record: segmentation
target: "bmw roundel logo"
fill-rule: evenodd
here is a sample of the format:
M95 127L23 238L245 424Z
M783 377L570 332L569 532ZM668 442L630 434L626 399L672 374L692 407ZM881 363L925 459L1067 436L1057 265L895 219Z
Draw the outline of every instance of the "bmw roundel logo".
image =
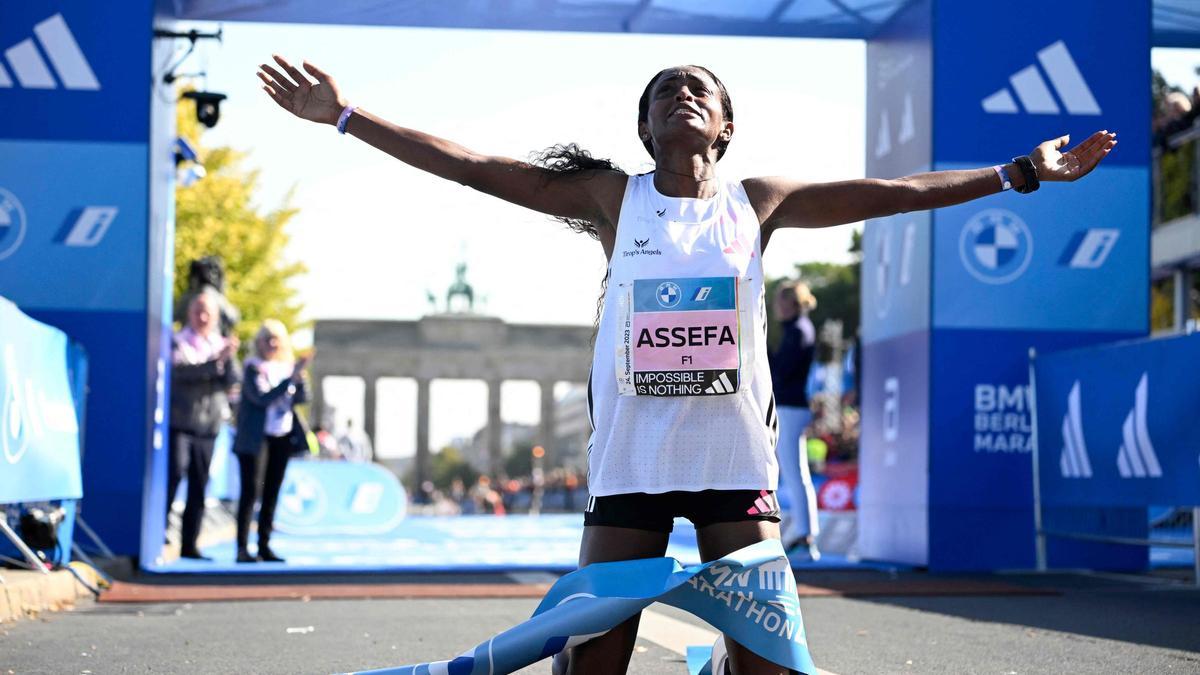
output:
M980 281L991 284L1002 284L1010 282L1021 276L1032 260L1033 242L1030 231L1022 219L1013 212L1002 209L988 209L975 214L966 222L960 235L959 249L962 262L969 273Z
M0 187L0 260L9 257L21 243L26 233L26 216L22 205L12 193Z
M285 525L310 525L319 522L326 512L328 499L321 483L312 473L306 470L289 470L286 474L279 499L280 513Z
M682 293L680 287L673 282L668 281L659 284L657 288L656 295L657 300L662 307L666 308L670 308L678 305L682 297Z

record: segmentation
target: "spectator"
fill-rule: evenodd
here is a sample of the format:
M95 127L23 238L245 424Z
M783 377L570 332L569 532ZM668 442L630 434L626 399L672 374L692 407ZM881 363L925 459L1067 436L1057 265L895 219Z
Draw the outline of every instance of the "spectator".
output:
M355 427L353 419L348 417L345 430L338 440L338 446L343 458L348 461L359 462L373 462L373 448L371 440L365 432L359 428Z
M218 256L207 256L191 262L189 267L188 288L176 306L175 317L177 321L185 321L184 315L192 299L206 290L214 293L218 302L219 314L219 332L225 336L232 335L234 326L240 321L240 313L225 295L225 274L222 259Z
M255 337L255 355L246 360L242 395L237 416L237 431L233 446L239 462L241 489L237 511L237 562L284 562L269 546L277 501L290 455L308 451L307 431L294 409L294 405L305 402L308 394L303 374L310 357L294 360L287 329L278 320L266 320ZM257 558L249 554L248 541L250 520L258 492L257 475L258 463L266 441L266 462L258 524L258 545Z
M790 497L787 511L782 514L781 536L786 550L802 545L813 561L820 557L814 542L818 529L816 495L807 460L806 430L812 419L806 387L816 348L816 330L808 315L816 306L816 299L804 283L785 281L779 285L775 297L775 315L783 332L778 349L769 355L771 373L779 425L776 453L779 465L780 489Z
M236 337L223 337L219 331L218 302L215 292L202 291L191 299L187 307L187 324L173 336L168 461L167 510L169 515L180 481L186 475L189 481L181 531L181 558L210 560L199 553L197 542L204 511L204 501L214 443L221 425L229 418L228 392L237 383L238 373L233 361L238 345Z

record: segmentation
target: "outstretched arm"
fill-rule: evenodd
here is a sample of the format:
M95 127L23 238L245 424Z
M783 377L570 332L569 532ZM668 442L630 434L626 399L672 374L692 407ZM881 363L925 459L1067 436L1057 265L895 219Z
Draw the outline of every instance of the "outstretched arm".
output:
M993 168L922 173L891 180L865 179L828 183L806 183L775 177L747 179L744 185L766 233L782 227L827 227L906 212L925 210L953 205L1001 192L1001 181ZM1070 138L1065 136L1039 144L1029 156L1041 182L1074 181L1092 171L1116 144L1115 134L1100 130L1067 152L1060 152ZM1004 167L1015 188L1023 187L1024 181L1021 172L1015 164L1009 163Z
M541 168L510 158L482 155L445 139L395 125L358 107L347 121L346 132L414 167L516 204L553 216L591 221L600 225L615 224L627 178L624 174L612 171L591 171L579 176L589 180L557 180ZM323 124L336 125L347 103L331 76L308 62L303 63L303 73L277 54L274 59L282 71L263 63L258 73L267 94L282 108L300 118Z

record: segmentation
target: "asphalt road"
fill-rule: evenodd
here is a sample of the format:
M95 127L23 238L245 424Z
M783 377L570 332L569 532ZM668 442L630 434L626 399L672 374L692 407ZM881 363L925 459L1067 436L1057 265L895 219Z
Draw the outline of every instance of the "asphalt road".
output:
M524 600L317 600L138 605L99 604L0 627L0 674L215 673L330 673L449 658L528 617L537 601ZM1200 673L1200 591L1063 577L1056 582L1062 594L1044 596L938 597L852 599L836 597L805 598L801 603L815 660L822 669L838 675L853 673L984 673L1002 675L1038 673ZM682 675L686 670L679 646L712 632L707 626L679 610L655 605L654 613L667 618L642 634L630 673ZM548 664L539 664L522 672L549 673ZM1029 582L1046 585L1054 579Z

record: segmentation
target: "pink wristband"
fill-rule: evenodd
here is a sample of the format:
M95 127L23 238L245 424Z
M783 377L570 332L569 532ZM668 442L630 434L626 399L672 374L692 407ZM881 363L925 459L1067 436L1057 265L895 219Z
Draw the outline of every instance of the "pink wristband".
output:
M336 128L339 134L345 134L348 121L353 112L356 110L356 106L347 106L344 108L339 117L336 126Z

